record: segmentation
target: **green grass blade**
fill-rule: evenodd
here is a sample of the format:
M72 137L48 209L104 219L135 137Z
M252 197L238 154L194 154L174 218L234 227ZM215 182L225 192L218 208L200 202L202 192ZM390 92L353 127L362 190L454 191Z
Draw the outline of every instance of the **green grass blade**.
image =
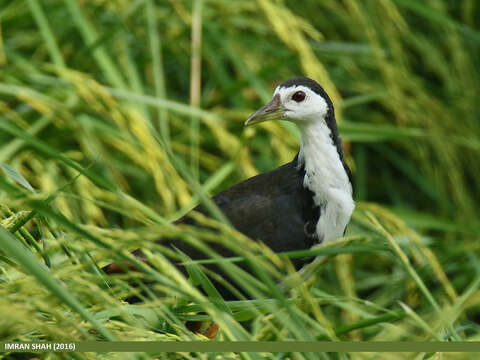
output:
M117 339L93 317L72 294L55 279L46 267L37 260L29 250L21 245L10 233L0 226L0 241L2 248L7 254L21 265L29 274L33 276L49 290L53 295L57 297L74 311L87 321L90 322L97 331L108 340L113 341Z

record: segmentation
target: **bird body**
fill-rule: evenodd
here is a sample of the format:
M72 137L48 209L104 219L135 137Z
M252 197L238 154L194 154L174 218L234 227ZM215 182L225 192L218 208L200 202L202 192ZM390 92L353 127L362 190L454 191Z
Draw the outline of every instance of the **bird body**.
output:
M276 253L309 249L317 243L332 241L342 236L354 208L350 170L343 160L343 151L335 119L333 103L320 85L308 78L294 78L281 83L276 89L270 102L249 117L245 125L268 120L281 119L292 121L299 127L301 135L300 151L291 162L271 171L257 175L219 193L212 199L237 230L255 240L261 241ZM206 257L203 253L184 242L174 239L163 243L177 248L194 259L200 259ZM221 244L216 244L215 251L223 257L235 256L232 252ZM313 259L312 257L292 260L297 271ZM195 224L188 214L174 223ZM201 205L193 210L203 213L207 213ZM219 271L213 265L212 270Z
M292 161L278 168L268 172L259 174L217 194L212 199L238 231L255 240L260 240L276 253L308 249L316 243L318 239L316 235L309 230L309 226L317 223L319 215L315 210L312 192L304 186L305 172L298 155ZM234 256L226 249L217 247L216 251L223 256ZM295 259L294 264L297 269L304 265L305 260ZM188 214L175 223L191 223ZM173 245L188 253L188 249L175 241ZM193 210L205 213L203 207L199 206Z
M249 117L245 123L247 125L269 120L287 120L297 124L301 134L301 141L299 153L291 162L271 171L257 175L221 192L212 199L237 230L255 240L262 241L275 252L282 252L308 249L317 243L332 241L342 236L354 208L350 170L343 160L343 150L339 136L332 102L321 86L313 80L306 78L293 78L280 84L276 89L272 100ZM202 259L206 256L199 250L180 240L173 239L160 243L179 249L193 259ZM234 256L231 251L220 244L214 249L220 256ZM298 270L311 259L294 259L293 263ZM113 273L120 269L119 265L112 264L103 269L108 273ZM174 223L194 223L188 214ZM193 210L206 213L201 205ZM229 299L230 293L221 291ZM135 255L141 254L138 250Z

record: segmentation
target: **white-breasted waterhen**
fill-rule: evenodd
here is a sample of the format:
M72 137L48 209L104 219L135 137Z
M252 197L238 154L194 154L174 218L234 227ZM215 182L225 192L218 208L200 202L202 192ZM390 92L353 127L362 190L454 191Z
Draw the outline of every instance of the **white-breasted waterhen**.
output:
M332 241L343 236L354 207L351 173L343 158L343 150L338 132L333 103L322 87L316 81L303 77L296 77L283 82L275 89L272 100L253 114L246 120L245 126L269 120L287 120L296 124L299 128L301 135L300 151L291 162L271 171L257 175L221 192L213 197L214 202L237 230L255 240L262 241L275 252L283 252L308 249L318 243ZM161 244L173 245L193 259L201 259L205 257L203 253L181 241L171 240ZM114 263L105 267L104 271L110 274L123 271L124 267ZM297 270L313 259L309 258L292 260ZM221 286L218 289L226 299L233 299L233 295ZM231 252L224 248L215 249L221 256L233 256ZM188 214L175 223L192 223ZM200 206L193 210L205 213L204 209ZM136 255L141 258L141 251L136 250Z

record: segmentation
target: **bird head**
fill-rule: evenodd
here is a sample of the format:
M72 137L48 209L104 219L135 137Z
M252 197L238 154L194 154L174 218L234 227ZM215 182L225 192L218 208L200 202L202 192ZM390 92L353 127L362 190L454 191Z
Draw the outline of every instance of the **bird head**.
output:
M276 88L271 101L254 113L246 120L245 125L253 124L269 120L288 120L296 123L300 126L320 120L325 120L327 116L333 117L333 105L330 99L324 90L318 83L311 79L302 77L297 77L283 82Z

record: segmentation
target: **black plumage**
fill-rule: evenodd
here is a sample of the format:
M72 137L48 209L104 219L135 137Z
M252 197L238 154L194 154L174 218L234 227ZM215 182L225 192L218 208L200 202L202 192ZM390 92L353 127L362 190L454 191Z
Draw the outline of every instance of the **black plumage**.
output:
M313 246L318 239L313 229L320 215L320 209L313 203L313 193L302 185L305 172L303 166L298 164L298 154L292 161L276 169L250 178L223 191L216 195L212 199L238 231L255 240L260 240L275 252L283 252L307 249ZM168 243L197 258L201 257L200 253L194 252L184 243L177 241L172 241ZM192 225L192 221L188 214L175 222L177 224L186 223ZM293 263L298 270L305 264L306 259L294 259ZM219 254L225 256L234 256L228 250L216 248ZM205 213L204 207L200 206L193 210Z

